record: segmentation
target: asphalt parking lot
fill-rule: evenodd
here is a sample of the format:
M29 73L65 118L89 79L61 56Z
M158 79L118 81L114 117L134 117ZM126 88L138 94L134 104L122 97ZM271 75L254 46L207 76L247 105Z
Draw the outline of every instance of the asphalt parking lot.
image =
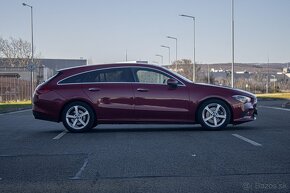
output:
M260 101L258 109L258 119L254 122L247 123L239 126L231 126L221 131L205 131L198 125L102 125L95 128L91 133L75 134L64 132L63 124L34 120L30 110L21 112L0 115L0 192L30 192L153 192L267 192L290 192L290 109L280 107L283 101Z

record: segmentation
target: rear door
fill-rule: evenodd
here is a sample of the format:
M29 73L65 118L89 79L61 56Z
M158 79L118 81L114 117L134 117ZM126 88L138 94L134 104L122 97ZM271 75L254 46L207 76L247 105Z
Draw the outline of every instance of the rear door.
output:
M110 69L106 69L94 71L88 73L84 81L82 88L84 92L90 99L94 104L97 114L97 118L99 122L104 122L108 123L113 122L124 122L131 121L135 120L134 114L133 95L133 90L132 86L133 78L131 70L128 68L112 68Z

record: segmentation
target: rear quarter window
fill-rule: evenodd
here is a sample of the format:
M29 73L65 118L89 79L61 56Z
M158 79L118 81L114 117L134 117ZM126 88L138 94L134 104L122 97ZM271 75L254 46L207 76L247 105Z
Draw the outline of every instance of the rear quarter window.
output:
M67 78L59 82L59 84L71 84L78 83L82 83L86 76L86 73L82 73L84 74L75 75Z
M116 83L117 82L134 82L134 79L131 70L127 68L115 68L111 69L97 70L83 73L66 78L60 81L59 84L68 84L87 83L92 83L105 82L107 83L112 82Z

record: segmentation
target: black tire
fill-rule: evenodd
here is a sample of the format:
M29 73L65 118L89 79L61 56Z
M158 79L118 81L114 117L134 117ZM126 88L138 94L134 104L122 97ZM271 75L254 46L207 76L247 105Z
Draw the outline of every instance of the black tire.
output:
M219 130L223 129L230 123L231 117L231 112L228 106L224 101L216 99L210 99L206 101L202 103L202 104L199 108L197 118L198 118L198 122L201 124L204 129L211 130Z
M68 131L75 133L79 133L86 132L92 129L95 122L95 116L93 111L91 107L87 104L83 102L72 102L65 106L65 107L62 113L62 120L63 124Z

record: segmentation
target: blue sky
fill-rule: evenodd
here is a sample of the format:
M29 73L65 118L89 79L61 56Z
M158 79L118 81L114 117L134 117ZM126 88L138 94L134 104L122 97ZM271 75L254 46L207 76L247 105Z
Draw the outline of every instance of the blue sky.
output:
M13 0L1 0L0 9L0 34L3 38L16 37L31 41L30 32L30 11L28 7L22 7L22 1L32 5L34 9L34 31L36 52L41 52L41 57L48 58L82 58L90 59L95 63L106 63L124 61L127 49L129 60L137 60L160 61L156 54L164 55L164 63L168 63L168 50L160 47L161 43L171 47L171 60L175 59L175 41L167 38L168 34L178 38L178 59L184 58L193 59L193 20L177 16L181 14L188 14L196 17L196 62L201 63L208 63L231 62L231 0L29 0L25 1ZM267 57L272 62L290 62L290 0L235 0L235 62L267 62Z

